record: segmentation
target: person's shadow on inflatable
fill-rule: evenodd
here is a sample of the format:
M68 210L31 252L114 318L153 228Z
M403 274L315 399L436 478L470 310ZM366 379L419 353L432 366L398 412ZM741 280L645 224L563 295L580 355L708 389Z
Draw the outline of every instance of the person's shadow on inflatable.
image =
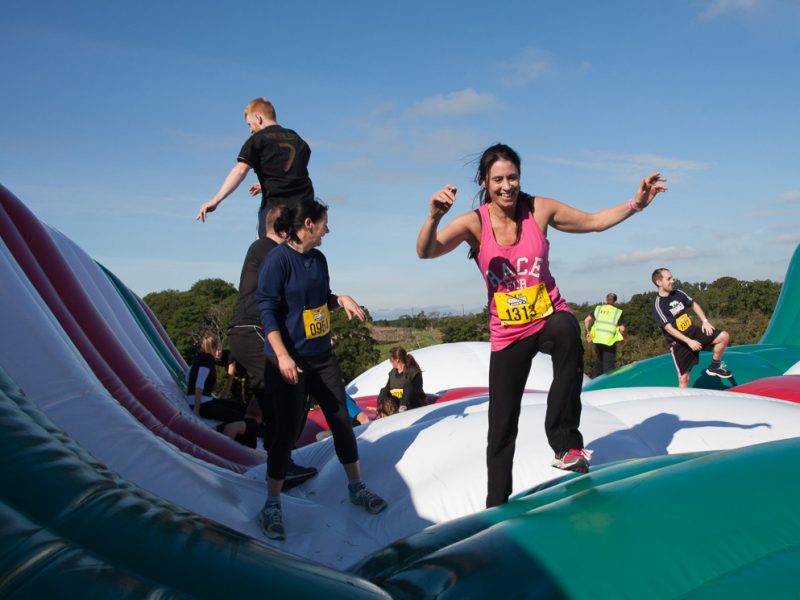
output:
M659 456L668 454L668 449L676 433L683 429L709 427L751 429L758 427L772 428L768 423L743 424L725 421L690 421L682 420L676 415L668 413L661 413L648 418L628 429L617 431L597 439L586 445L592 452L592 464L597 465L618 460Z
M735 376L725 379L708 375L704 368L701 373L694 381L690 387L695 388L714 390L725 390L738 385Z

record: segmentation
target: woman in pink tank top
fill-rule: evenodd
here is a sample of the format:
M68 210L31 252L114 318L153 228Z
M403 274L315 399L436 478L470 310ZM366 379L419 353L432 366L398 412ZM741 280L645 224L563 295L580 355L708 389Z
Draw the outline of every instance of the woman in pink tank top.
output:
M553 379L547 398L545 432L555 455L551 466L571 471L588 472L590 453L585 450L579 429L581 408L580 394L583 376L583 349L579 324L561 296L549 268L548 225L565 232L582 233L605 230L618 224L650 204L657 194L666 190L659 172L645 177L631 200L594 213L587 213L554 199L528 196L520 190L520 158L509 146L498 144L487 149L480 158L476 180L481 187L480 209L460 215L439 231L439 223L455 202L457 188L448 184L433 195L430 202L430 212L420 231L417 242L417 253L420 258L434 258L450 252L466 241L486 284L490 317L491 349L489 376L489 421L487 451L488 485L487 508L505 503L512 492L512 470L521 401L533 357L540 351L552 355Z

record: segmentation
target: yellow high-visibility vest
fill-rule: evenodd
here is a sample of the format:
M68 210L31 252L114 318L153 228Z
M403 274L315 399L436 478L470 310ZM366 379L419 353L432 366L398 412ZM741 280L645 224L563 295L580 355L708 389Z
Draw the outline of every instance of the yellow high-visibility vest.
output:
M606 304L596 306L594 313L594 317L595 321L590 331L590 335L593 343L612 346L617 342L623 339L623 337L617 326L622 314L622 310L614 306Z

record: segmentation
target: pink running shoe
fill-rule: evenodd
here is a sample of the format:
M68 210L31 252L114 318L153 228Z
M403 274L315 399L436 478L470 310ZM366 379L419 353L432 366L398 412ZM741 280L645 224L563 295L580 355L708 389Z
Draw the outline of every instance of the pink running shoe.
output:
M591 458L591 451L584 449L577 449L573 448L565 452L555 455L552 466L560 469L583 473L589 472L589 462Z

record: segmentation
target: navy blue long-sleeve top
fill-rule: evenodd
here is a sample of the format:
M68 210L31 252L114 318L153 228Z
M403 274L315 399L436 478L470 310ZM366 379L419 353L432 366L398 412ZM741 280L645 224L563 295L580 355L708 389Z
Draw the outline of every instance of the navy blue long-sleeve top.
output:
M261 321L265 336L265 352L274 359L275 355L267 337L270 332L278 330L289 353L294 356L315 356L331 351L331 340L329 324L327 333L318 337L308 338L303 316L304 311L317 309L324 306L337 307L337 297L331 293L328 267L326 257L317 248L302 254L284 243L267 254L259 270L256 298L258 302Z

